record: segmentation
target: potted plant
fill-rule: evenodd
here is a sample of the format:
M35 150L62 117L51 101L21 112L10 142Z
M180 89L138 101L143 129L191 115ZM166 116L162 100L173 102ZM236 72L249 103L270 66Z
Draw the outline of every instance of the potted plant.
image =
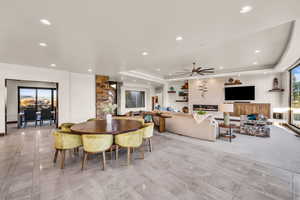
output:
M196 112L198 115L204 115L208 112L201 110L200 110Z
M109 103L102 106L104 107L102 109L103 113L105 113L107 122L111 122L112 118L112 115L117 107L117 105L115 104Z

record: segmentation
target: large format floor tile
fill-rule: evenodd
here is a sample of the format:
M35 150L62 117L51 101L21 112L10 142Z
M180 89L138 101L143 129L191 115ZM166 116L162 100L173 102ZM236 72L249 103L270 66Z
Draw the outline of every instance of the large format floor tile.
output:
M158 199L199 200L203 199L228 200L289 200L300 199L300 175L292 171L232 153L220 151L190 140L182 140L182 136L174 136L170 137L163 134L156 134L153 139L153 152L146 152L144 161L140 159L139 151L134 151L134 160L130 166L126 166L126 152L121 152L120 161L114 161L107 152L107 167L105 171L101 171L101 155L92 156L88 161L86 170L81 171L81 154L78 156L67 153L65 169L61 170L59 166L60 158L56 165L52 163L54 152L53 145L52 128L42 128L10 129L10 133L6 136L0 138L0 199L69 199L126 200L143 200L147 199L152 200Z

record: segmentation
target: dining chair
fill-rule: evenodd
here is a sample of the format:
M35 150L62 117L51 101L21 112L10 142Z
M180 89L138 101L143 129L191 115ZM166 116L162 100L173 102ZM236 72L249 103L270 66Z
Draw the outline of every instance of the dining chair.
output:
M145 123L144 126L144 131L143 138L145 142L148 142L148 148L149 152L152 152L152 144L151 139L153 136L154 127L154 123Z
M146 128L143 128L136 131L128 132L129 133L120 134L115 136L116 152L116 160L118 160L119 147L127 148L127 165L130 165L131 155L131 150L133 150L135 148L141 147L140 149L141 151L142 159L144 159L144 150L142 145L143 141L143 137L145 129Z
M27 123L30 122L35 122L35 128L37 125L37 117L36 110L34 109L25 109L24 112L24 125L25 129L27 127Z
M82 170L83 170L87 161L87 158L89 154L93 154L100 153L102 152L103 158L102 162L103 170L105 170L106 164L106 160L105 153L108 149L112 150L111 149L113 142L113 135L103 134L101 135L82 135L83 147L84 151L83 151Z
M53 162L56 163L56 162L58 154L59 152L61 156L61 169L65 168L64 167L65 158L65 154L66 150L73 150L77 149L82 146L82 140L80 135L69 134L61 131L57 131L53 133L55 141L54 140L55 151L56 149Z
M71 131L71 127L75 124L73 123L62 123L59 127L60 131L67 133L70 133Z
M50 121L50 126L52 125L53 115L52 117L51 109L42 109L41 111L40 122L40 126L42 126L45 120L46 121Z

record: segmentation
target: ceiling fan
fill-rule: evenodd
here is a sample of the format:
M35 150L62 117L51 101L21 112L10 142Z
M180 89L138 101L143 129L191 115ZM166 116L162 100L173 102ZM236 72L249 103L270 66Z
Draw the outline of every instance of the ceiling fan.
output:
M194 61L192 71L188 70L189 69L184 69L184 71L175 72L174 75L186 75L190 74L190 76L193 76L195 74L201 75L205 75L214 73L214 68L210 68L196 67L196 63Z

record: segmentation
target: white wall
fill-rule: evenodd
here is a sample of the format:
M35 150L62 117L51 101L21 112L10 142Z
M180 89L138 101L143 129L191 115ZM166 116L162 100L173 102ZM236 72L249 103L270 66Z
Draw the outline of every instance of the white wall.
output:
M7 82L7 121L17 121L18 117L18 87L35 87L52 88L56 88L56 84L55 83L43 82L23 81L9 80Z
M30 81L53 82L59 83L58 96L59 102L59 123L68 122L72 120L77 120L73 122L76 122L84 118L86 119L95 116L95 98L92 98L95 92L95 81L94 83L95 76L90 74L82 74L77 76L77 74L59 70L35 67L10 64L0 63L0 133L3 133L5 130L5 100L6 96L5 83L5 79L28 80ZM87 107L86 104L91 104L91 107L88 107L89 111L86 111ZM78 113L82 113L82 117L78 118ZM77 84L70 87L70 84L74 84L76 82ZM81 102L79 107L77 102ZM86 78L81 78L84 76Z
M282 80L282 74L278 73L274 74L249 75L243 75L239 77L232 77L237 78L243 83L241 86L252 85L250 86L255 86L255 101L250 102L257 103L271 103L272 110L274 108L282 107L282 100L285 93L273 92L268 92L268 90L272 89L273 80L275 77L279 78L280 86L286 86L282 83L286 80ZM205 97L203 98L200 91L198 89L199 80L189 80L189 109L192 110L193 104L199 104L218 105L224 103L224 84L229 78L210 78L212 79L207 79L208 83L208 91Z
M142 110L145 111L149 111L152 109L151 100L152 96L156 96L155 95L154 87L148 85L138 84L131 84L124 82L122 86L121 87L121 103L119 111L118 115L119 114L124 114L131 111L138 111ZM126 108L126 102L125 91L128 90L145 91L145 107L141 108Z
M95 80L94 76L84 74L74 73L70 73L70 113L71 113L70 117L70 121L73 122L81 122L86 120L90 118L94 118L95 116L96 111L95 104Z

